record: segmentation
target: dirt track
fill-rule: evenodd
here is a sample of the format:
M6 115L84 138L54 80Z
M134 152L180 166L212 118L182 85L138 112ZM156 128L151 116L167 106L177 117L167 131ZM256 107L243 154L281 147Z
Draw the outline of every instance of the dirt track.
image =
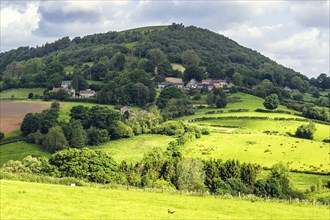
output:
M50 104L38 103L16 102L4 101L0 101L0 131L5 132L3 133L7 134L20 128L20 126L26 114L29 113L41 112L42 110L50 108Z

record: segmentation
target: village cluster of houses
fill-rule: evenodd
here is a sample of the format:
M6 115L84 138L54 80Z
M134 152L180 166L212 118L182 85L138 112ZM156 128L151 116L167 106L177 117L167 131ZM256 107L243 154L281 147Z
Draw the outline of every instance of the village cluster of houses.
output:
M75 89L72 86L70 81L62 81L61 83L61 87L54 87L53 90L55 92L59 92L57 91L63 90L67 92L71 97L75 97L76 95ZM88 89L86 90L80 90L79 92L79 96L77 97L87 98L95 96L96 92L94 90Z
M235 85L231 83L227 83L226 80L213 80L209 79L203 80L200 82L194 79L191 79L185 86L183 82L176 83L172 83L168 82L158 83L158 88L162 89L168 86L175 86L181 89L188 91L192 89L208 90L212 90L214 88L223 88L225 87L230 88L234 86ZM74 88L72 86L70 81L62 81L61 86L59 87L54 87L53 90L55 92L62 90L66 91L71 97L76 97L76 92ZM86 90L80 90L79 92L79 96L77 97L87 98L95 96L96 92L94 90L88 89Z
M183 82L179 83L171 83L167 82L161 83L158 84L158 88L162 89L168 86L175 86L181 89L188 91L192 89L198 89L202 90L203 89L212 90L213 88L217 88L217 89L226 87L229 88L233 87L235 85L231 83L227 83L226 80L213 80L209 79L203 80L200 82L199 82L194 79L192 79L185 85L185 87Z

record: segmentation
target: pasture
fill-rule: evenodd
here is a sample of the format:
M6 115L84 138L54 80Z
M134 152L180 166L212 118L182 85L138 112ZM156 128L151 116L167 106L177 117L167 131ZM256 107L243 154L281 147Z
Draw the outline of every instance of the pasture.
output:
M41 96L43 95L45 88L22 88L18 89L11 89L0 92L0 99L7 99L12 98L23 99L27 99L29 94L30 93L37 94Z
M119 163L124 160L128 162L135 163L139 161L143 158L144 154L150 151L156 147L160 148L165 151L170 141L175 139L172 137L161 135L144 134L126 139L114 140L96 147L96 149L100 149L108 153Z
M194 115L184 116L179 119L188 120L203 117L209 117L232 116L257 116L274 118L275 117L286 117L295 118L300 117L293 114L296 113L300 113L296 111L281 105L275 110L282 110L287 111L292 113L290 114L277 113L273 113L253 112L257 109L265 109L263 105L263 99L258 97L243 93L236 93L229 96L228 99L235 99L240 101L233 102L229 102L225 108L205 108L194 110L193 109ZM230 111L239 109L247 109L249 112L230 112ZM214 114L206 114L211 111L215 111ZM202 96L202 101L207 99ZM201 105L201 102L197 101L195 102ZM216 111L224 111L218 113Z
M252 219L328 219L329 213L329 207L325 206L312 206L308 204L292 204L268 201L232 198L223 198L211 196L198 196L151 192L133 189L129 190L119 188L115 189L98 186L94 187L74 187L59 185L20 182L15 181L1 180L0 184L1 188L1 199L0 204L1 210L0 219L29 219L33 218L42 219L59 219L63 218L76 219ZM175 211L175 214L169 214L167 209Z
M20 142L15 142L7 144L1 145L0 148L0 167L5 163L10 160L21 160L30 155L41 156L48 156L51 154L45 150L40 146L34 144L30 144L25 142L19 141Z
M242 162L247 162L256 163L270 168L273 164L283 161L282 162L289 164L290 168L301 170L308 170L322 172L329 172L329 151L328 144L320 142L293 138L285 136L259 134L213 133L208 136L206 136L188 143L184 148L184 155L187 157L198 157L203 159L214 158L226 160L229 159L237 159Z
M172 69L175 70L177 70L181 72L182 73L185 71L185 67L183 65L175 63L170 64L172 65Z

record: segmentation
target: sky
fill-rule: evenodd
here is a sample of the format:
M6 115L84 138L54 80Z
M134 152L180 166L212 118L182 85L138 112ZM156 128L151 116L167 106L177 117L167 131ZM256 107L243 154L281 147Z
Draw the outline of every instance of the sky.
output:
M39 46L66 36L73 37L113 31L119 31L139 27L157 25L167 25L173 23L182 23L186 26L192 25L210 30L229 37L243 46L253 49L283 65L303 74L309 77L316 77L322 73L329 74L329 55L330 51L329 44L329 0L324 1L308 0L303 1L295 0L279 1L273 0L237 1L223 0L201 1L194 0L186 1L181 0L125 1L120 0L114 1L63 0L43 1L27 1L23 0L15 1L0 0L0 33L1 53L22 46L28 46L32 47Z

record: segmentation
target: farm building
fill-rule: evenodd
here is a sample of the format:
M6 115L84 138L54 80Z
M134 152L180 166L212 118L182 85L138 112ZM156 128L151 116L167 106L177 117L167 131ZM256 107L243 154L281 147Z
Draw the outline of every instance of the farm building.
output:
M61 90L63 90L67 92L70 96L75 96L75 89L72 88L71 83L70 81L62 81L61 83L61 87L54 87L52 90L52 91L57 92Z
M86 90L81 90L80 93L80 97L82 97L86 98L95 96L96 92L94 90L88 89Z

